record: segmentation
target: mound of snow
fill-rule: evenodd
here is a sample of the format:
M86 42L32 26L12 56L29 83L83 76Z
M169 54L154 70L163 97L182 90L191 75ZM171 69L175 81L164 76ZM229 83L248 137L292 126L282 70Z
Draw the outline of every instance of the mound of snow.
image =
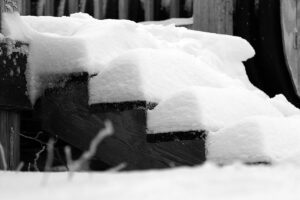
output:
M189 63L193 62L204 63L228 75L232 78L241 80L247 87L251 86L246 75L242 61L254 56L254 51L248 42L238 37L228 36L189 30L182 28L176 28L171 26L147 25L138 24L130 21L122 20L97 20L85 14L75 14L70 17L21 17L16 13L4 13L3 18L3 34L14 39L24 41L30 43L29 64L29 71L27 75L30 96L33 103L39 95L41 95L48 80L40 77L46 74L60 74L81 71L85 71L91 74L100 73L116 58L130 50L143 48L154 49L172 49L186 53L193 57ZM190 67L185 63L181 63L185 66ZM196 58L201 61L195 61Z
M78 31L86 24L95 19L88 15L89 14L79 13L78 13L70 15L73 17L69 17L63 16L63 17L41 16L38 17L34 16L22 16L22 20L26 23L33 29L39 32L44 33L50 33L57 34L63 36L70 36L74 35Z
M245 119L233 125L220 130L220 131L214 133L210 133L207 138L207 156L208 160L223 164L227 164L236 161L240 161L253 163L257 162L286 163L300 163L300 150L299 146L300 142L300 117L253 117L251 118Z
M137 49L125 53L111 62L107 69L95 77L90 80L90 104L113 102L140 101L154 102L158 103L167 96L181 89L191 86L199 86L222 87L237 86L244 87L241 81L233 79L226 75L212 68L211 66L192 56L179 50L165 49L153 50L155 49Z
M251 116L275 116L282 117L283 115L267 101L254 93L243 88L229 88L194 87L179 92L162 101L159 105L152 110L148 111L147 122L147 126L149 133L162 133L184 131L198 131L203 130L212 131L216 131L233 123L241 119Z
M280 94L281 95L276 95L276 96L270 99L270 102L279 110L286 116L300 115L300 109L299 109L289 102L284 95Z
M245 61L255 55L255 51L249 44L247 41L238 37L234 37L227 35L217 34L198 31L192 31L182 27L180 28L172 26L167 26L149 25L144 28L154 36L170 47L180 49L200 59L204 62L210 63L212 67L234 78L240 79L246 84L250 83L246 73L245 68L241 61Z

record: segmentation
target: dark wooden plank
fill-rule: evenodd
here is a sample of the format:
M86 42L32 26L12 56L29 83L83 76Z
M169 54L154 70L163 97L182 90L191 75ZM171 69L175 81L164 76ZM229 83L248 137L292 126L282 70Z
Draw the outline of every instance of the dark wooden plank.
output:
M206 137L206 131L202 130L204 131L183 131L185 132L180 131L176 132L158 133L149 133L148 131L147 138L147 142L151 143L168 142L176 141L191 140L201 140L205 141Z
M152 110L156 105L157 107L157 103L154 103L142 101L137 101L135 102L127 102L115 103L111 103L101 104L101 106L95 105L95 104L90 106L93 111L96 112L105 112L109 110L118 111L134 110L141 109L147 109Z
M24 109L31 109L31 105L29 99L27 95L26 82L25 73L27 62L28 45L23 43L14 41L9 39L3 39L0 43L0 76L0 108L7 109L23 110Z
M8 111L0 110L0 143L1 143L3 147L5 152L5 156L9 171L10 170L15 170L17 167L19 163L20 151L19 145L20 141L19 137L20 127L20 118L19 114L13 111ZM0 162L0 169L3 169L3 163Z
M144 108L129 110L124 108L118 109L114 109L105 105L94 105L92 111L88 105L88 93L87 84L88 78L83 78L80 82L78 77L68 80L64 88L56 88L48 89L45 94L41 99L38 109L41 114L42 124L44 130L53 134L57 135L62 139L78 148L83 150L88 148L90 142L103 127L103 121L107 119L113 122L114 130L114 135L104 140L98 148L97 155L98 159L112 166L123 162L127 163L127 170L138 169L165 168L174 165L193 165L202 163L205 159L204 140L181 141L177 141L162 143L151 143L147 142L146 127L146 112ZM134 106L125 105L129 108L134 108Z

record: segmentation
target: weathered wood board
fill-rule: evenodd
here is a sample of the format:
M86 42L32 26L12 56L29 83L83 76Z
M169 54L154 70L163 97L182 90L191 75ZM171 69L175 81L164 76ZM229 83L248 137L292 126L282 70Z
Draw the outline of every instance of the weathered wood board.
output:
M68 0L68 9L70 14L78 12L79 8L78 4L79 6L79 0Z
M94 18L99 19L103 19L105 14L104 7L105 7L104 2L104 0L95 0L93 1L94 5Z
M45 0L45 15L48 16L54 16L55 14L55 1L53 0Z
M232 35L233 33L233 14L235 2L235 0L197 0L199 1L194 1L194 22L193 29L196 30L211 32L215 33L219 33Z
M129 6L130 0L119 0L118 4L119 8L118 6L119 14L119 19L128 19L129 17Z
M20 119L19 111L26 109L30 109L31 107L29 100L26 94L26 85L25 72L27 63L28 45L20 42L15 41L2 37L0 40L0 143L2 144L8 169L12 170L16 169L19 163L20 147L19 143ZM16 11L21 12L22 6L22 0L0 0L0 29L1 31L2 12L12 12ZM4 163L0 163L0 169L5 169Z
M101 104L99 105L94 105L92 109L88 106L88 100L87 77L74 77L68 80L64 88L48 89L45 94L41 99L38 109L43 122L42 126L44 130L53 134L57 135L62 139L78 148L83 150L88 148L90 142L103 127L103 121L107 119L113 122L114 130L114 135L104 140L98 148L97 157L102 161L112 166L125 162L127 165L127 170L140 169L165 168L172 166L189 165L201 164L205 159L204 140L193 140L153 143L147 142L146 127L146 112L144 108L126 110L125 108L115 109L113 107ZM136 106L127 104L126 108L135 108Z
M145 17L145 21L153 21L154 19L154 12L155 4L155 0L146 0L144 3Z
M16 112L0 110L0 142L2 145L4 149L5 153L5 157L8 169L11 170L15 170L19 164L20 154L20 138L18 133L20 132L20 116ZM0 162L0 169L3 169L4 167L2 162Z
M300 73L300 36L300 2L297 0L281 0L281 21L283 41L283 49L285 56L287 66L294 84L295 90L300 97L300 77L299 79Z
M180 16L180 0L171 0L170 11L170 18L179 18Z
M21 15L30 15L31 13L31 0L22 0L22 2Z

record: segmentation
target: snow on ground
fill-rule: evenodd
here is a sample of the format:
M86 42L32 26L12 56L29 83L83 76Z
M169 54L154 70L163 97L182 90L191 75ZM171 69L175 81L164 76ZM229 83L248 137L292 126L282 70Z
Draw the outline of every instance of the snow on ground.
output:
M186 89L171 96L162 101L158 106L148 112L147 126L150 133L163 133L181 131L198 131L202 130L209 131L216 131L240 120L252 116L272 116L283 117L283 114L277 110L274 106L264 98L258 96L255 92L247 90L244 88L229 87L223 88L197 87Z
M208 160L214 161L218 163L225 164L231 163L235 161L240 161L253 163L254 162L285 163L291 163L299 165L300 163L300 150L299 146L300 142L300 116L295 116L291 117L252 117L236 122L232 125L220 130L217 132L208 134L206 144L207 156Z
M201 167L189 168L179 168L170 170L118 173L75 173L73 179L69 180L67 173L54 173L50 174L40 173L24 173L0 172L0 187L1 199L6 200L66 200L77 200L119 199L137 200L144 199L170 199L174 200L179 199L220 199L225 200L256 199L266 200L299 199L300 193L299 187L300 183L300 170L292 166L245 166L238 164L221 168L215 166L210 164L207 164Z

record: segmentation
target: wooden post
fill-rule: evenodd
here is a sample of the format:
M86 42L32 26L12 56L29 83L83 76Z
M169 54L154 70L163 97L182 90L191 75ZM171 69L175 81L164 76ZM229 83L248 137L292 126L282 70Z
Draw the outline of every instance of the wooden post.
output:
M196 0L198 1L194 1L194 24L193 29L198 30L217 33L227 34L232 35L233 33L233 14L234 4L235 0Z
M104 1L102 0L94 0L94 18L99 19L103 19L105 14L104 11Z
M30 15L31 13L31 0L23 0L21 6L22 6L21 13L23 15Z
M155 4L154 0L145 0L144 3L145 17L145 21L153 21L154 19L154 2Z
M80 0L80 12L84 13L86 10L86 8L87 0Z
M16 169L19 163L20 151L19 147L20 145L20 141L18 133L20 132L20 116L18 112L6 110L0 110L0 141L4 149L5 154L6 162L8 166L8 169L12 170ZM4 165L0 161L0 169L3 169Z
M54 3L55 3L54 0L46 0L45 5L45 15L48 16L54 16L54 6L55 8Z
M4 150L6 162L9 170L15 170L19 163L20 147L19 143L20 121L20 111L26 107L31 107L28 99L26 95L26 89L25 72L27 57L25 50L28 46L19 42L12 41L8 39L4 39L0 41L0 51L1 49L0 60L1 65L0 72L0 142ZM18 8L23 8L20 0L8 1L1 1L0 17L3 12L19 11ZM4 169L4 165L1 160L0 165L0 169Z
M129 8L130 0L119 0L119 19L128 19L129 17Z
M68 2L69 12L70 14L78 12L79 6L79 0L69 0Z
M176 18L180 17L180 0L171 0L170 15L171 18Z

